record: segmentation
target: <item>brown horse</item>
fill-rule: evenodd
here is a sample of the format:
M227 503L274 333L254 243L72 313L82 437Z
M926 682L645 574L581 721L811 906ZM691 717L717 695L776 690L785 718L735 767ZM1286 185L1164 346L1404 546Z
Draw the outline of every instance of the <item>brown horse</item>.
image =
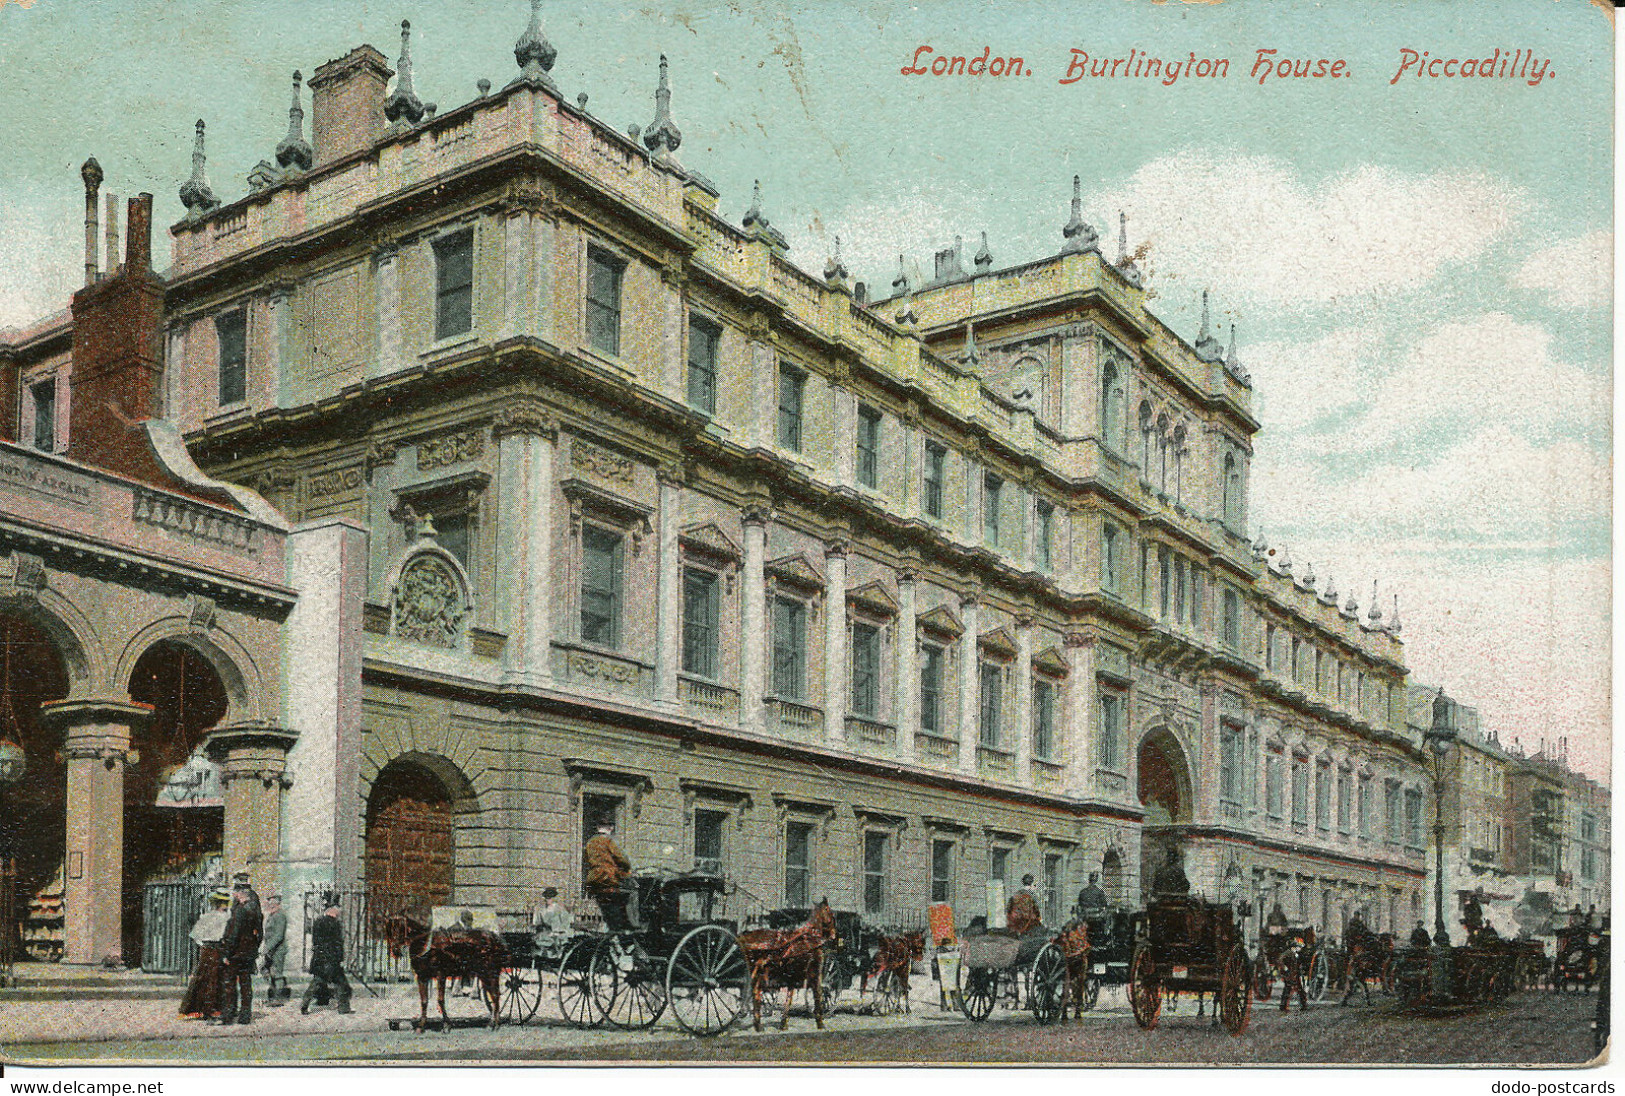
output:
M1074 1018L1081 1021L1090 968L1089 957L1091 946L1088 936L1088 926L1085 921L1077 920L1068 925L1053 941L1061 953L1065 963L1065 985L1058 1021L1065 1022L1069 1003L1072 1008Z
M867 991L870 978L874 978L879 989L888 978L900 989L901 1006L904 1012L910 1011L909 999L911 966L914 961L921 961L924 957L924 931L917 930L896 936L880 936L875 954L868 968L861 974L860 995Z
M501 937L486 930L470 928L432 931L422 922L401 913L385 919L383 936L393 959L406 953L415 976L420 999L420 1016L413 1029L419 1032L426 1030L429 983L435 981L442 1031L450 1029L445 1000L447 979L478 978L482 988L482 999L490 1011L489 1028L496 1029L500 1019L501 973L507 963L507 948Z
M763 991L783 987L786 993L781 1030L788 1027L789 1011L795 992L804 986L812 991L816 1027L823 1029L824 1000L821 976L825 943L834 939L836 932L834 915L826 897L812 912L807 922L793 930L758 929L739 934L737 940L749 966L752 996L754 1029L760 1032Z
M1365 1004L1370 1005L1369 981L1376 980L1380 985L1385 983L1389 965L1393 959L1394 945L1392 933L1374 934L1368 930L1361 932L1351 926L1346 942L1348 950L1345 972L1346 986L1342 1004L1347 1005L1357 989L1363 993Z

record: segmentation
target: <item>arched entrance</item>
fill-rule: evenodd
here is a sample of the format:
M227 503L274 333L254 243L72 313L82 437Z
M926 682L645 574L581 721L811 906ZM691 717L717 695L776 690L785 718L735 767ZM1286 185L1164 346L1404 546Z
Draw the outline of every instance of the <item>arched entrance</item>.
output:
M454 789L427 762L410 759L398 759L388 764L378 775L368 796L365 838L365 875L368 893L375 903L388 896L390 905L398 908L404 899L414 906L429 906L451 900L454 876Z
M1183 748L1171 732L1164 728L1149 733L1142 741L1137 756L1137 792L1146 816L1142 825L1141 860L1141 891L1148 899L1156 870L1164 863L1167 849L1178 847L1180 828L1191 818L1191 779Z
M40 725L40 704L65 698L70 690L66 662L42 629L24 617L0 614L0 738L10 739L23 749L26 767L22 781L0 789L0 858L14 858L18 870L12 908L0 917L0 925L18 924L25 956L54 961L62 956L64 937L65 764L55 735Z
M213 768L200 757L193 759L207 733L224 718L229 703L222 679L212 663L195 649L176 639L155 643L136 662L128 685L131 700L153 706L153 715L131 738L135 754L125 770L122 929L123 960L130 966L141 964L144 935L144 887L151 882L213 881L220 871L225 813L217 782L197 778Z

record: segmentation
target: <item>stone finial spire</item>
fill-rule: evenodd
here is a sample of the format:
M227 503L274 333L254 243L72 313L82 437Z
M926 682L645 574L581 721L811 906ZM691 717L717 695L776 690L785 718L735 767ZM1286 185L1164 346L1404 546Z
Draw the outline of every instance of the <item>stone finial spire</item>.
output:
M397 72L395 88L385 100L384 111L386 117L390 122L398 124L416 124L425 114L425 106L415 93L413 85L412 64L410 53L410 22L404 19L401 24L401 54L397 64Z
M663 53L659 60L659 76L655 96L656 108L654 121L644 132L643 139L647 148L657 156L673 154L681 144L681 133L672 120L670 113L671 94L668 77L668 59Z
M1312 561L1306 561L1305 569L1303 573L1300 577L1300 583L1305 588L1312 589L1316 581L1316 574Z
M196 131L192 161L192 173L189 179L180 186L178 194L190 217L198 218L221 205L209 185L206 169L205 134L205 122L201 118L196 121ZM110 269L113 262L109 259Z
M1071 202L1071 218L1063 228L1064 243L1061 250L1062 254L1098 251L1098 233L1082 219L1081 184L1081 176L1075 175L1073 181L1073 194Z
M1336 608L1338 595L1334 576L1328 575L1327 580L1319 595L1319 601L1323 604Z
M1373 627L1380 629L1383 615L1378 598L1378 584L1374 579L1368 619Z
M987 231L982 231L980 235L980 247L973 259L973 264L978 275L987 273L991 270L993 259L988 247Z
M1119 229L1118 256L1115 264L1122 275L1130 284L1138 288L1142 286L1142 277L1136 263L1128 251L1126 229L1126 211L1119 211Z
M752 203L742 220L742 225L747 232L754 237L764 238L775 248L784 249L788 248L788 241L776 228L772 227L766 215L762 212L760 199L761 193L760 180L753 181Z
M832 255L826 264L824 274L827 283L833 288L845 289L847 284L848 272L841 259L840 248L840 238L837 234L834 238L834 249Z
M1400 612L1399 598L1396 591L1393 600L1393 611L1392 618L1387 629L1393 634L1398 635L1402 628Z
M1342 610L1345 615L1353 617L1358 615L1359 605L1352 591L1343 606Z
M1214 362L1222 360L1223 352L1218 339L1214 336L1210 316L1209 291L1204 290L1202 294L1202 307L1200 328L1194 348L1199 358L1205 361Z
M1251 546L1252 553L1255 558L1261 560L1265 559L1268 552L1268 543L1260 528Z
M514 48L514 54L521 71L519 76L508 86L521 83L540 87L557 92L557 87L549 74L558 53L548 40L543 29L541 14L541 0L530 0L530 19L525 31L517 41Z
M910 290L910 283L906 268L905 256L900 253L898 257L898 272L891 284L894 295L900 295L907 294Z
M963 356L963 361L968 365L974 367L980 364L981 356L976 341L973 321L967 320Z
M301 104L301 92L302 76L299 70L295 70L292 77L292 100L289 112L289 125L287 135L276 147L276 160L285 171L291 170L310 171L314 155L312 146L304 139L303 132L304 113Z

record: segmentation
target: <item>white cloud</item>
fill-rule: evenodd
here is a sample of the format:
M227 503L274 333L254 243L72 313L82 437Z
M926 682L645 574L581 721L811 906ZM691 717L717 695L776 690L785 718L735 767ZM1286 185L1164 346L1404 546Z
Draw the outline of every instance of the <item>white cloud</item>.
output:
M28 201L0 202L0 254L6 257L0 264L0 328L24 325L66 307L83 270L72 265L71 237L65 239L63 225L72 223L64 202L47 206Z
M794 260L805 270L821 274L837 234L841 238L842 261L856 280L870 280L870 297L888 297L899 254L905 254L908 272L916 289L932 276L933 251L950 246L956 234L964 235L964 226L985 223L984 216L967 191L927 185L874 202L847 207L825 218L816 218L804 229L786 227ZM980 242L979 237L966 237L963 242L962 263L968 272Z
M1417 175L1368 164L1318 184L1307 183L1286 160L1236 154L1213 156L1189 151L1152 161L1137 171L1123 187L1093 203L1098 208L1128 211L1131 240L1149 241L1149 265L1160 275L1196 279L1216 290L1223 304L1287 309L1422 287L1447 266L1471 262L1508 229L1527 205L1524 192L1481 175L1446 172Z
M1266 431L1301 429L1330 413L1355 405L1361 398L1360 380L1371 368L1369 360L1377 348L1379 340L1369 327L1342 327L1310 342L1282 340L1250 344L1243 358L1253 378L1257 412Z
M1512 277L1515 284L1524 288L1543 292L1551 306L1573 309L1607 308L1612 300L1613 234L1607 231L1599 230L1587 234L1562 240L1529 256Z

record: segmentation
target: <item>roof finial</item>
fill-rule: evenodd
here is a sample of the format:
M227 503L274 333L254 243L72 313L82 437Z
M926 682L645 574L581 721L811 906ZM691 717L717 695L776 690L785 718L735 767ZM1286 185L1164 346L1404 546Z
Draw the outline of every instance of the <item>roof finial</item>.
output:
M1071 218L1063 228L1064 243L1061 250L1062 254L1098 251L1098 235L1092 226L1083 221L1081 211L1081 177L1074 174L1071 207Z
M1198 357L1207 362L1220 362L1223 357L1223 347L1214 335L1210 319L1209 304L1209 291L1204 289L1202 295L1202 307L1200 328L1194 347Z
M1378 598L1378 583L1374 579L1371 601L1371 607L1369 611L1368 618L1373 627L1380 628L1383 615Z
M834 238L834 245L833 254L826 264L824 272L826 282L835 288L846 288L848 272L841 259L840 246L840 238L837 234Z
M206 169L205 136L205 122L201 118L196 121L196 133L192 158L192 175L179 189L179 198L188 211L189 216L195 218L201 216L218 207L219 203L209 184Z
M310 171L313 161L313 148L303 137L303 111L300 98L302 79L301 71L295 70L292 77L292 100L289 112L289 125L287 135L276 147L276 160L284 170Z
M656 109L654 122L645 130L643 139L646 146L658 156L667 155L676 151L681 142L681 134L672 120L670 113L671 94L669 85L667 57L662 53L659 62L659 78L655 95Z
M1120 274L1132 285L1137 288L1142 286L1141 275L1136 263L1128 251L1126 229L1126 211L1119 210L1119 247L1116 265Z
M773 228L761 208L760 196L761 192L759 179L753 181L753 189L752 204L742 220L742 225L752 236L765 238L771 246L782 249L788 248L788 241L777 229Z
M987 233L984 229L981 233L981 242L980 247L973 260L974 265L978 274L987 273L991 268L993 259L988 247Z
M894 294L906 294L910 288L910 282L906 269L905 255L900 253L898 257L898 273L891 283Z
M529 22L525 31L517 41L514 50L515 58L521 70L520 74L509 86L522 83L538 86L556 92L557 88L549 74L558 53L545 36L541 16L541 0L531 0L530 6L531 10Z
M1397 592L1395 592L1393 600L1393 614L1389 626L1390 633L1397 635L1402 629L1401 621L1399 599Z
M979 364L982 359L975 339L974 322L967 318L963 360L966 364L973 367Z
M412 64L410 54L410 22L404 19L401 24L401 54L398 62L395 89L386 99L384 106L385 117L392 123L416 124L424 115L425 107L415 93L412 76Z

